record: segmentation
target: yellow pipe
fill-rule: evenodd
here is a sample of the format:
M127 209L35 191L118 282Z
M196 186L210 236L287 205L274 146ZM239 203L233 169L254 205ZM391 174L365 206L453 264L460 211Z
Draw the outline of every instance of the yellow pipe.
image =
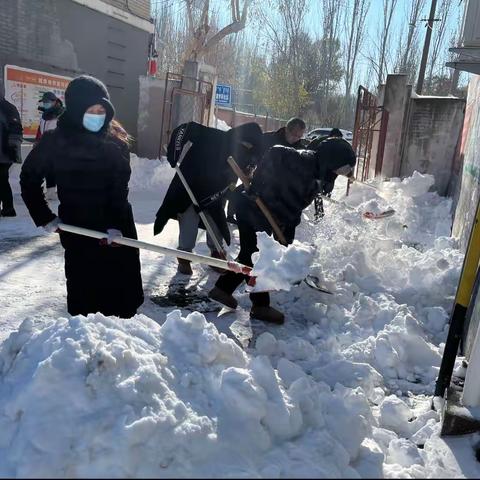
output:
M455 303L467 308L469 304L480 259L480 198L479 200L475 217L462 269L459 285L457 291Z

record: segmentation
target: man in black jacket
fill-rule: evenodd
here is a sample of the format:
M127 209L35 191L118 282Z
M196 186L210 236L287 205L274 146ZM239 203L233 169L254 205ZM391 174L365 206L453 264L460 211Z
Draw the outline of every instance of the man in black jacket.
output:
M236 177L226 160L231 155L245 168L254 164L261 153L261 144L262 132L257 123L249 123L224 131L204 126L194 122L189 122L176 128L172 133L167 152L167 160L174 168L177 163L187 142L192 144L181 162L180 170L198 203L207 205L203 209L220 241L224 240L230 245L230 235L224 211L224 197L229 185L236 182ZM169 187L162 204L157 212L154 227L154 235L160 234L169 219L179 220L179 250L192 251L195 245L198 229L202 224L189 196L177 173ZM178 259L178 272L189 275L193 273L189 261ZM222 252L217 252L212 241L207 234L207 242L211 250L211 255L220 258Z
M287 122L286 126L274 131L264 133L262 137L262 156L266 154L272 146L279 145L298 149L306 148L306 142L302 139L306 129L306 123L301 119L297 117L293 117ZM233 197L233 193L229 192L227 195L229 202L227 212L227 220L231 223L237 223L234 216ZM242 190L241 186L238 190Z
M23 130L19 113L16 107L4 98L3 88L3 84L0 84L0 208L0 215L4 217L12 217L17 215L14 208L12 191L9 182L9 169L13 163L21 163L21 147Z
M255 172L248 192L237 192L234 203L240 236L240 252L237 260L244 265L252 266L252 254L257 251L256 232L265 232L272 235L273 229L255 203L255 197L261 198L277 223L289 244L294 241L296 227L300 224L302 211L310 204L321 187L322 180L332 173L348 175L356 161L354 152L343 149L334 141L321 142L316 151L304 150L298 151L292 148L277 146L272 147L259 164ZM233 309L237 308L237 302L232 294L241 283L248 280L246 276L228 271L218 279L215 286L209 293L209 297ZM269 294L265 292L251 293L250 298L252 302L250 317L268 322L280 324L284 322L284 314L270 306Z
M275 145L280 145L295 148L295 149L304 148L302 139L306 129L306 124L302 119L295 117L287 121L286 126L279 129L277 131L267 132L263 134L263 148L265 153L272 147Z

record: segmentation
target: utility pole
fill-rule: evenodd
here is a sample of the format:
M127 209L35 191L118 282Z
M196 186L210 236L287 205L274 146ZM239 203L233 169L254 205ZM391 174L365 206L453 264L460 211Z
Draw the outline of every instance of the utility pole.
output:
M421 95L423 88L424 81L427 62L430 45L431 38L433 27L433 22L437 20L434 18L435 14L437 0L432 0L431 5L430 12L428 20L422 57L420 66L418 79L416 89L416 94Z

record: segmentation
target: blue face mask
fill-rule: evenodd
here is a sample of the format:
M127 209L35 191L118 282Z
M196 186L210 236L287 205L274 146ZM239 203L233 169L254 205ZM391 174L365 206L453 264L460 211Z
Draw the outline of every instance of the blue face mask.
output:
M83 119L83 124L84 128L92 132L99 132L104 125L106 117L106 114L93 114L85 113Z
M43 106L44 110L48 110L52 108L53 106L53 102L43 102Z

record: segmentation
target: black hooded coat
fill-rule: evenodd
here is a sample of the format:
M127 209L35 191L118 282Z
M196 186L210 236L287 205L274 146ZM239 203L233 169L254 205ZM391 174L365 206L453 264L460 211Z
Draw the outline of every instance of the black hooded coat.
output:
M258 158L261 154L262 136L261 128L255 123L249 123L224 131L204 126L194 122L179 125L172 133L167 152L167 160L174 168L179 160L184 146L187 142L193 143L181 163L180 169L197 201L201 204L215 194L223 191L232 183L236 183L237 178L227 162L228 156L232 155L243 170L256 164ZM154 226L154 235L158 234L162 231L169 219L177 219L177 215L187 211L192 202L177 173L172 180L163 201L156 215L156 220ZM222 195L205 209L219 229L227 244L230 244L230 234L226 220L222 199ZM241 142L247 142L252 148L245 146Z
M58 215L63 223L105 232L109 229L119 229L125 237L137 238L131 205L128 200L128 184L131 172L129 162L129 150L127 145L109 132L109 125L114 113L106 88L102 83L91 77L80 77L70 82L66 92L66 110L59 120L56 130L46 132L25 160L20 177L22 197L36 226L43 226L55 219L56 215L51 210L43 194L42 183L45 176L52 175L56 182L59 201ZM138 249L122 246L103 246L95 239L66 232L60 232L61 243L65 250L65 266L68 312L73 315L100 312L106 315L115 315L126 318L131 317L143 302L143 293ZM87 131L82 124L83 115L88 107L95 104L101 104L106 108L107 114L104 126L97 134Z
M347 148L336 139L330 139L321 143L316 151L306 150L297 150L293 148L278 146L273 146L264 157L255 171L248 193L238 192L234 200L234 207L237 219L249 224L255 231L265 231L271 234L272 228L254 201L255 197L260 197L272 214L289 243L293 241L296 227L300 222L302 212L313 200L321 187L322 181L330 175L337 169L345 165L354 166L356 161L354 153L349 144Z

